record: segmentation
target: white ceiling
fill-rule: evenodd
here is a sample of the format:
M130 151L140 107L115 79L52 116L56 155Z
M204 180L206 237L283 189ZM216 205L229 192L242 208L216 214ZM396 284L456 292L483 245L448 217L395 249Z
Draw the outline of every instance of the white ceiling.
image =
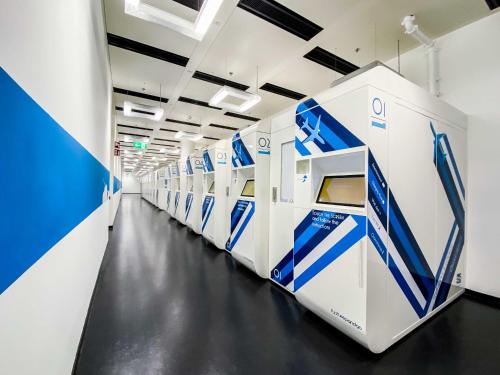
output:
M157 123L148 120L124 117L122 111L115 111L117 124L150 128L151 131L118 126L118 132L152 136L150 143L177 143L156 141L155 138L172 139L175 133L162 131L158 128L199 132L212 138L227 138L233 131L207 126L211 123L238 128L249 126L254 122L223 115L225 111L178 101L179 96L208 102L221 86L190 77L196 70L249 86L247 91L260 93L262 101L244 115L263 118L293 105L296 100L258 89L266 82L307 95L313 95L326 88L341 74L304 58L304 54L318 46L358 66L362 66L374 60L386 61L396 56L399 39L401 53L415 47L417 43L403 33L400 23L404 15L415 14L420 27L431 37L437 37L490 14L484 0L276 0L281 4L320 26L324 29L310 40L306 41L238 7L238 0L225 0L203 41L199 42L161 26L124 14L124 0L105 0L107 32L189 58L189 63L185 67L113 46L109 48L114 87L168 98L168 104L162 103L168 118L203 125L198 127L162 121ZM145 2L194 21L198 12L172 0L145 0ZM134 102L158 106L159 102L132 96L114 93L114 104L121 107L125 98ZM215 140L203 139L199 145L210 144ZM150 151L158 151L162 146L150 145ZM125 135L119 134L118 139L123 142Z

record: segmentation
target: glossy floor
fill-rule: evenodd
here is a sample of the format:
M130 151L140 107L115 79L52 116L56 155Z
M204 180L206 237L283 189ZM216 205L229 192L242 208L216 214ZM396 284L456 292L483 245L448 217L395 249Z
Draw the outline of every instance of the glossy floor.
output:
M361 374L500 374L500 310L463 297L381 356L372 354L300 306L292 296L236 264L228 255L204 243L201 238L136 195L124 195L102 268L76 368L76 374L176 374Z

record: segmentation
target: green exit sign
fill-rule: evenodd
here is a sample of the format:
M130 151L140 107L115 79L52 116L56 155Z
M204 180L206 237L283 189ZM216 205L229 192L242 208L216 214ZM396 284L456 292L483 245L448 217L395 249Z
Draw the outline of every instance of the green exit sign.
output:
M147 149L147 144L142 142L138 142L134 141L133 143L133 147L136 149Z

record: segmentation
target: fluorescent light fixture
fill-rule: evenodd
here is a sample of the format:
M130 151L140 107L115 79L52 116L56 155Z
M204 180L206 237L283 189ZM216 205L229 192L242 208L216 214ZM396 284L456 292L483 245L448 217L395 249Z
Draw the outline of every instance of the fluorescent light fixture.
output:
M164 153L166 151L165 148L161 148L159 151L162 153Z
M149 143L149 139L150 138L147 137L143 138L143 143Z
M195 142L201 140L203 137L203 135L199 133L189 133L182 131L178 131L175 135L174 137L177 139L185 139L190 140Z
M254 106L261 101L261 97L259 95L251 93L228 86L224 86L210 99L209 104L212 106L220 107L235 112L242 113ZM230 96L244 101L239 105L223 101Z
M127 150L125 150L125 154L129 155L127 154L131 153Z
M123 108L123 112L125 116L130 117L138 117L147 119L155 121L160 121L163 116L164 112L163 108L159 107L150 106L136 103L133 103L129 101L124 101Z
M125 136L124 139L125 142L131 142L132 140L129 136Z
M166 152L164 153L173 154L179 154L180 152L180 150L178 149L169 149L164 151Z
M222 4L223 0L205 0L194 23L183 18L148 4L141 0L125 0L125 13L132 16L142 19L146 21L155 23L173 30L196 40L201 41L205 35L208 29Z
M154 156L153 155L152 160L156 160L156 157Z

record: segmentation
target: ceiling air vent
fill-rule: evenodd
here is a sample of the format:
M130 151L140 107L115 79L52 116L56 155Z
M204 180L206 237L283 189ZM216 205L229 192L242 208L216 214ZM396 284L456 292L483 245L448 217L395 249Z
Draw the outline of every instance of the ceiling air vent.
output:
M173 0L176 2L192 9L196 11L199 11L204 2L204 0Z
M237 6L253 14L258 17L267 21L274 25L307 41L309 40L319 33L323 28L305 18L273 0L240 0Z
M165 61L167 62L185 67L189 60L188 58L180 55L151 46L129 39L116 35L109 33L107 35L108 40L108 44L116 47L124 49L144 55Z
M180 143L180 141L171 139L155 138L155 140L170 142Z
M178 120L167 118L166 117L165 122L169 122L174 123L186 125L199 127L202 125L191 122Z
M307 53L304 57L326 67L344 75L351 73L359 68L359 67L319 47L315 47L314 49Z
M288 89L269 83L267 83L260 87L260 89L279 95L297 100L300 100L307 96L305 95Z
M243 91L247 90L250 86L245 85L235 82L216 76L205 73L196 70L192 77L196 79L211 83L222 86L226 85Z
M113 91L118 94L120 94L138 97L154 101L166 103L168 102L168 98L161 98L157 96L152 95L134 91L124 89L115 87L113 87Z
M222 108L210 106L209 103L202 101L185 97L179 97L178 101L187 103L200 106L211 108L219 110Z
M238 130L238 128L217 124L211 123L207 126L218 128L229 130Z
M253 117L230 112L227 112L223 114L227 116L228 116L242 119L250 121L253 121L256 122L261 120L258 118Z
M500 5L500 0L485 0L487 4L491 11L499 7Z
M132 125L118 124L116 125L119 127L120 127L136 129L149 131L153 131L154 129L142 127Z

